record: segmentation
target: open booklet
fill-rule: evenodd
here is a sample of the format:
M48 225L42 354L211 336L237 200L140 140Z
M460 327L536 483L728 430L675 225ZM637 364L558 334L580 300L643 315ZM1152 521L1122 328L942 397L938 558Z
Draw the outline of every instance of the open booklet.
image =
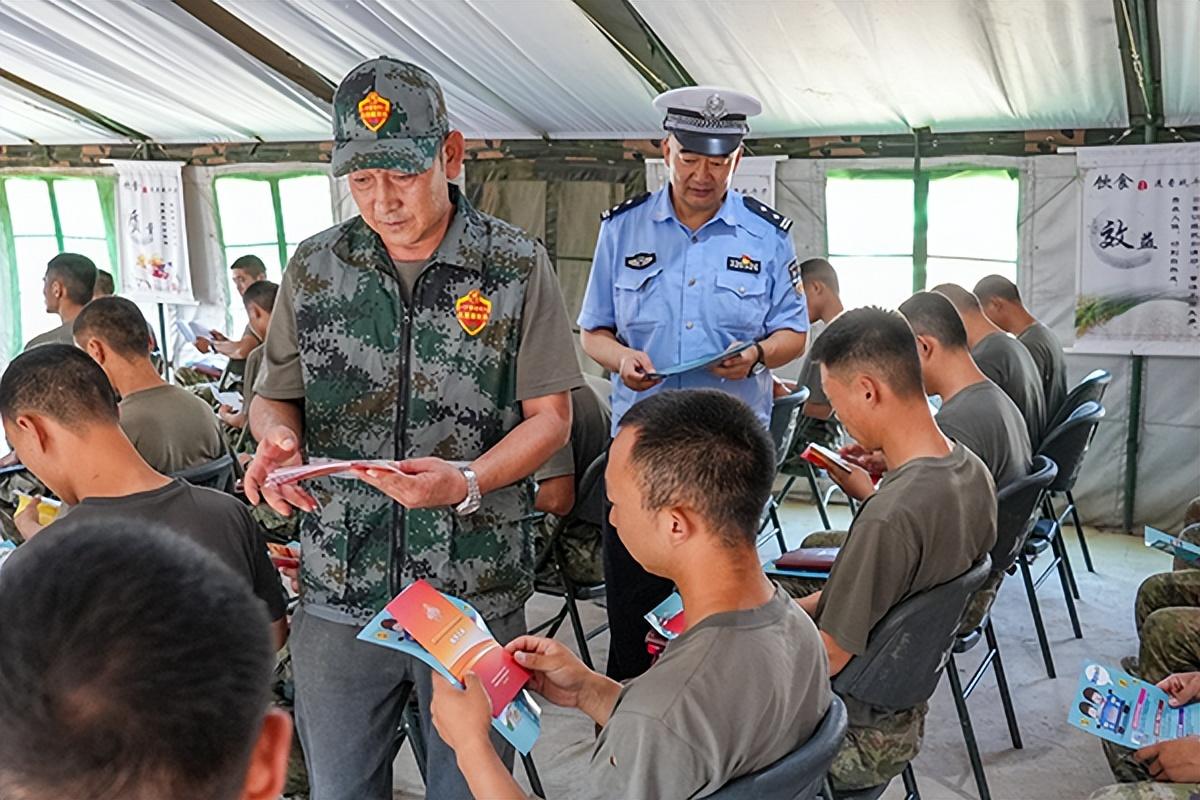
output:
M1153 684L1147 683L1120 670L1089 662L1083 669L1078 688L1069 708L1068 721L1073 726L1125 747L1137 749L1162 741L1200 734L1200 704L1195 703L1177 707L1170 706L1168 694Z
M1144 534L1145 545L1170 554L1200 567L1200 546L1171 535L1165 532L1145 525Z
M240 413L243 407L244 401L242 393L235 391L221 391L216 383L210 382L204 385L208 387L212 396L218 403L230 407L235 414Z
M651 373L647 373L646 377L650 379L660 379L674 376L697 370L709 368L732 356L737 355L755 345L751 342L734 342L723 351L719 353L698 358L674 366L663 368Z
M410 585L367 624L357 638L363 641L397 650L419 659L455 685L462 687L462 677L468 669L478 676L492 703L493 727L523 755L530 752L540 733L540 709L524 686L530 676L492 636L476 611L462 600L439 592L426 582L421 580Z
M187 322L176 320L175 325L176 330L183 339L193 345L200 338L211 338L212 334L210 328L195 321Z

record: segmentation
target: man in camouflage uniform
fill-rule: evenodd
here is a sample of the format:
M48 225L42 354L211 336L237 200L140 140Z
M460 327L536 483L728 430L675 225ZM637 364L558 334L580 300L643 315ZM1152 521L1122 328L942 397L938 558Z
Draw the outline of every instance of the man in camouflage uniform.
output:
M1111 785L1098 790L1089 796L1088 800L1200 800L1200 785L1193 783L1188 784L1147 782Z
M567 440L570 423L569 391L582 381L560 292L545 249L529 235L473 209L451 181L461 175L464 145L461 133L449 130L442 93L432 75L414 65L382 57L356 67L339 85L334 102L334 175L347 175L360 215L302 242L287 268L270 326L249 422L259 446L246 478L247 494L283 513L301 509L301 603L291 637L298 729L306 753L314 800L381 800L392 797L391 766L407 683L415 687L426 744L427 794L438 799L471 797L454 758L429 723L430 673L419 661L354 640L360 628L400 590L419 578L474 605L501 642L525 632L524 603L532 592L532 557L526 522L532 510L529 475ZM364 469L355 477L314 479L305 488L264 486L269 471L305 458L401 460L402 476Z

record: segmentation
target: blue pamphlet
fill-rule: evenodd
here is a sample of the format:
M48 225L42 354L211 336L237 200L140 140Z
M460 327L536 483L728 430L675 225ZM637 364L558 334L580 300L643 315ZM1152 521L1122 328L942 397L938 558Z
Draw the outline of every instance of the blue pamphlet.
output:
M652 379L659 379L673 376L713 366L730 357L738 354L754 346L754 341L745 343L735 342L720 353L695 359L670 367L664 368L652 373L647 373L646 377Z
M523 755L529 754L540 733L540 708L527 691L523 689L492 722L492 726ZM356 637L362 641L390 648L418 658L447 680L461 688L461 684L442 663L407 634L384 609L376 615ZM458 598L446 595L447 599L457 606L483 630L487 632L487 626L471 606Z
M1168 694L1153 684L1147 683L1120 670L1089 662L1085 667L1068 713L1068 722L1075 727L1128 748L1137 749L1165 740L1197 735L1200 731L1200 704L1195 703L1177 707L1170 706Z
M644 616L652 628L667 640L673 640L684 630L684 620L682 599L677 590Z
M1186 561L1200 565L1200 547L1179 537L1175 537L1165 532L1146 525L1144 534L1146 546L1169 553Z

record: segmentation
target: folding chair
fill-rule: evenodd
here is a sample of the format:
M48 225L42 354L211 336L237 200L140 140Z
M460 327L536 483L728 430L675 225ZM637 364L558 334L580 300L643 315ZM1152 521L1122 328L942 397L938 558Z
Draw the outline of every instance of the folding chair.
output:
M1069 391L1062 405L1057 411L1046 427L1047 434L1059 426L1080 406L1089 401L1101 403L1104 395L1112 380L1112 375L1108 370L1098 369L1091 372Z
M535 578L535 592L564 598L564 605L552 618L531 629L529 633L538 633L545 630L547 636L553 637L565 619L569 616L582 661L591 669L593 665L587 642L607 629L607 624L588 632L584 631L578 605L579 601L595 600L605 596L605 584L580 585L570 577L562 541L563 533L570 522L581 521L600 529L603 524L605 491L604 476L608 453L604 453L589 465L579 483L575 505L569 514L559 519L551 533L545 549L535 565L535 576L544 574L547 565L553 568L554 580Z
M234 459L229 453L225 453L216 459L187 469L173 473L169 476L183 480L193 485L213 489L232 494L234 490Z
M990 667L994 669L1002 706L1014 749L1022 749L1019 730L995 634L989 603L987 607L972 610L983 615L978 619L966 619L956 635L946 670L965 740L972 769L981 800L990 800L990 794L966 702ZM1032 473L1003 487L998 493L997 540L990 554L991 566L987 583L994 583L997 591L1006 572L1013 566L1033 528L1034 515L1043 492L1057 473L1057 466L1043 455L1034 459ZM964 686L959 676L955 656L971 651L982 639L987 641L987 650L981 662ZM1043 631L1039 613L1035 618L1035 626ZM1048 659L1048 648L1043 651Z
M1094 573L1094 568L1075 501L1072 492L1087 451L1105 411L1098 401L1087 401L1078 406L1060 425L1048 431L1037 452L1050 458L1059 466L1058 476L1049 488L1043 499L1044 512L1048 520L1052 520L1059 532L1069 514L1071 523L1075 528L1087 570ZM1065 494L1066 504L1061 514L1056 514L1052 499L1058 494ZM1074 576L1068 560L1068 574L1070 578L1072 593L1077 600L1079 595ZM1064 561L1067 556L1063 547Z
M808 387L798 387L794 392L774 400L769 426L769 430L775 450L776 472L777 478L787 457L793 441L802 407L809 397ZM783 501L795 480L795 476L789 476L781 491L768 499L759 531L759 545L769 537L762 534L770 525L770 534L774 535L782 553L787 550L781 522L778 513L779 506Z

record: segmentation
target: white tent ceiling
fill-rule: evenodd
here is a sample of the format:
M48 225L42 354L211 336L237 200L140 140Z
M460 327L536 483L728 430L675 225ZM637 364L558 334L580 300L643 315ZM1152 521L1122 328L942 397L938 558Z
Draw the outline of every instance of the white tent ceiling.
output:
M756 92L767 110L753 125L756 136L902 132L925 125L937 132L1126 126L1129 122L1117 40L1118 19L1110 0L805 0L801 2L710 0L631 0L634 7L694 79ZM333 83L359 61L385 53L425 65L443 81L453 123L470 137L489 138L616 138L657 136L661 126L649 102L655 91L571 0L216 0L230 12ZM168 142L324 140L330 135L327 104L255 59L169 0L0 0L0 69L155 140ZM1200 1L1157 0L1162 43L1164 115L1168 125L1200 124ZM65 107L0 79L0 144L85 144L121 138Z

